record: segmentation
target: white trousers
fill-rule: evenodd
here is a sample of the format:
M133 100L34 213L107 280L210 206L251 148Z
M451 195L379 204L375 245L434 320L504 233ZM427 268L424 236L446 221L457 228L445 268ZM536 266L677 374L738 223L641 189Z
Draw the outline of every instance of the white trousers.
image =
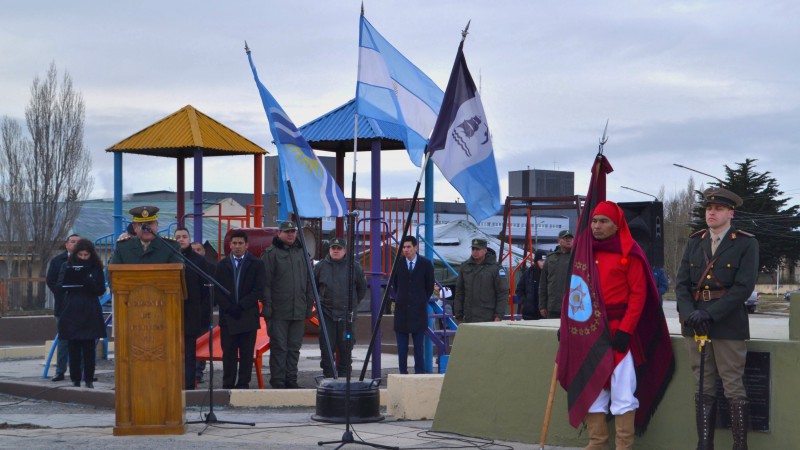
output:
M610 389L603 389L589 409L588 413L602 413L607 414L609 411L609 404L611 414L616 415L621 415L637 409L640 404L634 395L637 386L634 362L631 354L629 351L614 370L611 377Z

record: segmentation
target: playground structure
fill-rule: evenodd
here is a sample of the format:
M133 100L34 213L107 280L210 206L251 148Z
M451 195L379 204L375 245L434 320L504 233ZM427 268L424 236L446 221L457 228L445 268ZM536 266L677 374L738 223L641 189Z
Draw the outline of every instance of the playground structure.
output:
M509 296L509 317L512 321L518 318L515 312L516 305L519 301L514 294L517 277L522 275L528 264L533 262L534 251L538 248L535 217L532 213L536 211L549 211L570 209L574 208L579 218L586 197L577 196L553 197L536 197L508 196L505 201L503 209L503 225L500 236L501 246L498 261L501 265L506 264L508 269L510 289ZM526 221L522 261L515 263L512 257L511 249L513 240L513 230L511 219L513 211L521 209L525 211Z
M262 162L266 151L189 105L110 147L107 151L114 154L115 180L114 209L114 233L105 237L109 241L103 246L109 254L115 243L115 236L122 232L126 220L122 212L122 154L127 153L177 158L177 221L168 224L162 233L171 234L173 226L183 225L189 218L194 225L194 240L202 240L203 218L215 219L219 258L225 254L224 236L233 228L247 228L259 230L256 234L265 232L263 221ZM403 149L402 136L395 127L370 118L358 117L359 131L357 145L360 150L370 150L372 195L370 199L357 199L353 205L348 201L350 210L364 212L356 223L354 234L370 287L374 326L380 304L381 292L385 287L404 221L412 199L380 199L380 155L383 150ZM203 214L202 185L202 159L206 156L227 156L232 155L254 155L254 204L247 206L244 215L225 215L219 204L217 214ZM335 178L340 187L344 181L344 155L353 149L352 121L355 103L351 101L302 127L301 131L315 150L332 151L336 154ZM510 253L504 251L505 240L511 245L514 231L508 218L514 209L527 205L526 252L532 253L531 210L563 209L566 202L580 210L580 199L571 197L534 199L510 198L506 202L501 248L498 261L508 265L511 276L510 317L515 319L513 289L514 277L527 260L516 264ZM433 238L433 165L428 165L426 176L426 198L417 205L412 217L412 232L424 246L425 256L432 260L437 259ZM445 356L449 350L449 339L455 332L456 324L437 303L431 302L430 330L428 334L426 371L432 372L433 342L436 346L438 356ZM194 157L194 212L185 212L184 176L184 159ZM380 339L378 335L373 352L373 378L380 378ZM262 356L270 344L262 338L259 342L256 356ZM319 232L311 242L317 243L314 256L321 257L316 251L322 249ZM342 220L337 219L336 236L344 235ZM457 271L448 265L448 270L457 275Z

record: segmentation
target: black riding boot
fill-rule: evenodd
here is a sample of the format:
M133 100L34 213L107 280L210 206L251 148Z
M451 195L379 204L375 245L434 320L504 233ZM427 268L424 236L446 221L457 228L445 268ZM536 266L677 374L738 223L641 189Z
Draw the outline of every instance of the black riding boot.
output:
M747 431L749 424L749 403L747 399L728 399L731 418L731 427L733 438L733 450L747 450Z
M703 395L695 394L696 422L698 438L697 450L714 450L714 435L716 420L716 398L709 395Z

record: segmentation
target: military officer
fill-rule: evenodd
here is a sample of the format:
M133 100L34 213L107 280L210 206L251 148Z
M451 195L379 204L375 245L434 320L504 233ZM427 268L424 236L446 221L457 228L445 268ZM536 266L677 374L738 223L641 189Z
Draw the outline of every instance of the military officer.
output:
M135 235L122 238L118 241L113 255L109 264L148 264L183 263L177 253L165 246L170 244L174 249L179 250L177 241L165 237L163 242L155 237L158 227L158 207L152 206L139 206L132 209L128 212L132 215L132 222Z
M688 241L676 280L676 291L679 313L695 378L699 381L701 354L693 335L707 335L710 340L705 346L704 355L703 391L695 394L698 441L697 449L712 449L716 415L715 381L717 374L722 378L725 396L730 406L731 424L735 449L747 449L748 405L747 396L742 379L747 351L745 340L749 339L748 314L744 303L754 289L758 270L759 246L753 235L730 226L735 210L744 202L738 195L726 189L714 187L704 191L705 217L708 228L694 233Z
M472 239L472 256L461 265L457 282L454 303L454 310L456 319L467 323L480 322L501 321L506 313L509 299L509 281L505 271L497 262L494 253L488 253L486 239Z

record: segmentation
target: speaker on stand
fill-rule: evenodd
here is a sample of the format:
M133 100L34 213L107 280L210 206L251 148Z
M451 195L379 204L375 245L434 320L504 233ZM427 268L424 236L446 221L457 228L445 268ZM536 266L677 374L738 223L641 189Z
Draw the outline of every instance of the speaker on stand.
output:
M636 202L618 203L622 209L629 226L632 236L640 246L647 257L652 268L662 268L664 265L664 240L663 217L663 203L658 201L650 202Z

